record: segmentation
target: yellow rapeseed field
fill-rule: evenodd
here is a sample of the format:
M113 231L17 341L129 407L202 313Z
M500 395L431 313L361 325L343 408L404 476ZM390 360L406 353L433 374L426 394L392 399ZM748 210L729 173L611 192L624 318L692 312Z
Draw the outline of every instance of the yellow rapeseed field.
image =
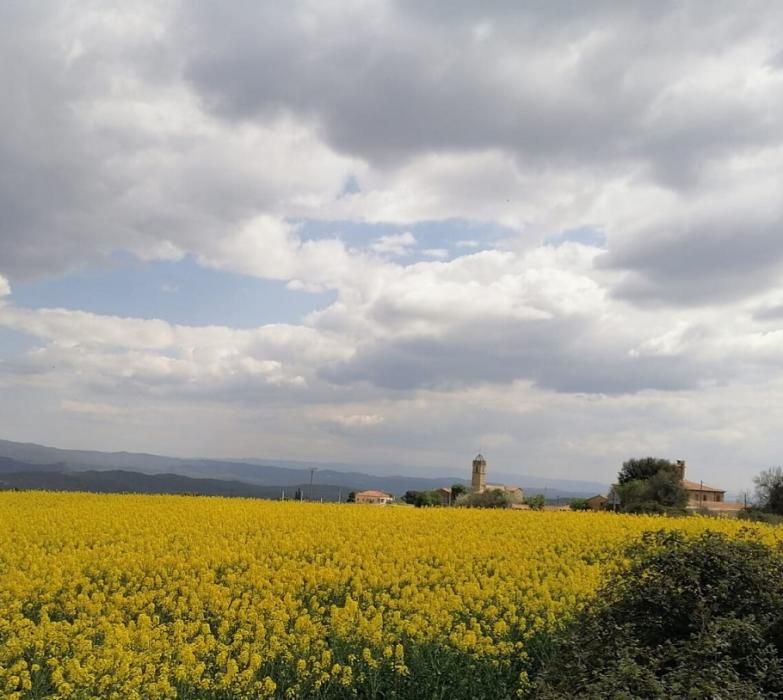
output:
M733 534L742 523L695 518L679 519L584 513L546 513L306 504L217 498L0 492L0 693L1 697L130 698L368 697L383 692L385 697L455 696L448 689L457 685L465 697L504 697L524 687L525 647L536 634L563 621L589 596L630 539L646 530L675 527L694 533L709 527ZM758 527L758 536L769 541L781 538L773 528Z

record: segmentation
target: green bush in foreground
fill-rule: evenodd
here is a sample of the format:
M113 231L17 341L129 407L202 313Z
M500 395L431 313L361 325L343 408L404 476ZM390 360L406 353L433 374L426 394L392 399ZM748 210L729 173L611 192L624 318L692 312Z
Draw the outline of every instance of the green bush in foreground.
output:
M560 634L543 646L534 696L538 698L700 698L755 699L783 698L783 559L780 552L753 540L751 535L735 540L711 531L691 540L679 532L648 533L628 554L631 564L606 584L592 607L582 613Z

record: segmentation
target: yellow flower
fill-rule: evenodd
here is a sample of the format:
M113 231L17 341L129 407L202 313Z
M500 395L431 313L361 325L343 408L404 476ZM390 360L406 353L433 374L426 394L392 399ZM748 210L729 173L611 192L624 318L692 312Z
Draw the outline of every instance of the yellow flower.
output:
M547 513L450 509L377 509L255 500L183 497L0 492L0 695L23 698L36 687L52 687L58 697L170 698L193 691L244 697L302 697L341 688L341 693L367 694L370 683L399 683L399 677L435 671L422 666L431 655L415 653L422 646L446 647L466 660L480 660L501 674L526 655L528 640L586 604L609 569L627 564L621 554L625 544L645 530L675 527L693 535L708 529L737 535L742 522L701 518L673 519L593 513ZM768 544L783 541L782 530L758 525L755 536Z

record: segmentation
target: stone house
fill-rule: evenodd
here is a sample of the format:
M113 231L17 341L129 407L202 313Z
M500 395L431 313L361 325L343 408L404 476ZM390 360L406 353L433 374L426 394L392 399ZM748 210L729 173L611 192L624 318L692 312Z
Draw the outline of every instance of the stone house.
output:
M362 504L385 505L394 501L394 497L390 494L376 490L367 490L356 493L355 498L355 503Z
M603 495L599 494L585 500L588 509L592 511L601 511L606 509L608 501L608 498Z
M733 516L743 509L743 504L725 502L725 490L707 485L702 482L695 482L685 478L686 465L684 460L677 460L675 464L678 476L684 488L688 494L688 502L686 509L691 512L700 511L715 515Z
M501 484L486 484L484 490L487 491L497 490L502 491L509 495L512 501L517 502L522 502L524 499L524 491L520 486Z

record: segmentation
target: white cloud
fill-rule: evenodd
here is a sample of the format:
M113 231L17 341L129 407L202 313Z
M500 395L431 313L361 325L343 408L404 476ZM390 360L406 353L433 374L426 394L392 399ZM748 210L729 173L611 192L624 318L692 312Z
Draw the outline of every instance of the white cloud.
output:
M360 428L378 425L384 422L383 416L372 414L356 414L352 415L337 416L334 420L341 425L347 427L355 427Z
M386 235L381 237L374 242L371 247L373 251L382 255L389 255L394 257L398 257L406 255L410 252L410 249L416 246L417 242L414 236L408 231L403 233Z

